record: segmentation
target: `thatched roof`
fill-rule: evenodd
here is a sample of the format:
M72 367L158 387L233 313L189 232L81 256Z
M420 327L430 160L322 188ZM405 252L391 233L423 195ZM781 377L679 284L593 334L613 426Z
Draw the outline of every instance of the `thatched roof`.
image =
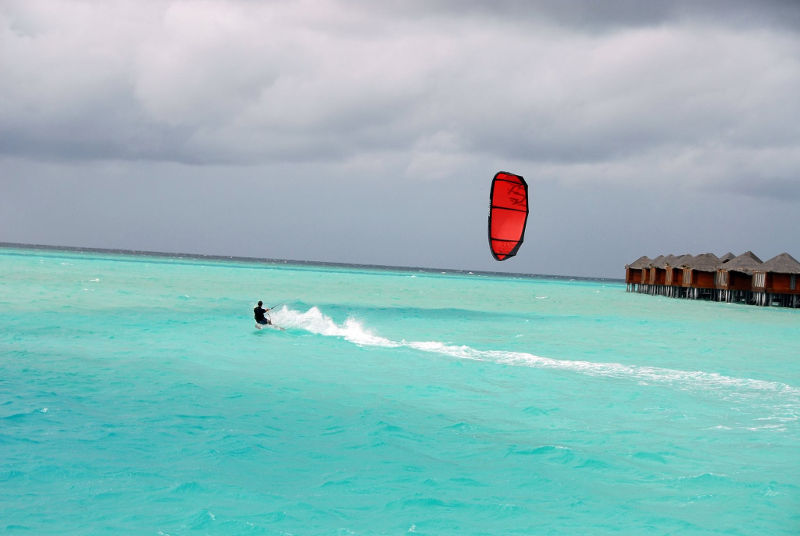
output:
M761 272L768 272L786 274L800 274L800 262L799 262L787 253L782 253L765 262L754 271Z
M665 268L668 266L673 266L675 262L679 257L672 254L667 254L662 261L660 266L657 267L661 268Z
M787 253L780 254L766 262L762 262L752 251L748 251L736 257L730 252L719 258L712 253L706 253L695 256L688 254L677 256L670 254L665 256L661 254L653 260L644 255L626 267L633 269L644 269L653 266L657 268L690 268L700 271L715 271L719 269L730 271L735 271L750 274L754 272L768 272L788 274L800 274L800 263Z
M694 257L688 262L688 266L694 270L708 272L715 272L720 264L720 261L718 257L712 253L704 253Z
M762 260L750 251L748 251L723 264L721 268L725 270L732 271L743 272L741 273L751 274L762 265Z
M689 265L693 258L692 254L686 254L680 256L674 257L670 263L669 261L666 265L675 268L679 268L684 267Z
M649 266L652 261L648 256L643 256L638 259L629 265L628 264L628 268L637 269L645 268Z
M664 266L664 259L665 259L664 255L659 255L659 256L651 260L650 267L654 266L659 268L663 268Z

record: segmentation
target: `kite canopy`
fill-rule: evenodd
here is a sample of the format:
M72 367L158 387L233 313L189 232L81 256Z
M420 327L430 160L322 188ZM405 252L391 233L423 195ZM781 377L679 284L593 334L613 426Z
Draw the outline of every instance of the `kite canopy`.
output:
M490 197L490 206L488 223L489 243L492 254L496 260L501 261L515 255L523 241L526 224L529 211L528 204L528 191L527 184L523 177L510 173L501 171L496 174L492 182Z

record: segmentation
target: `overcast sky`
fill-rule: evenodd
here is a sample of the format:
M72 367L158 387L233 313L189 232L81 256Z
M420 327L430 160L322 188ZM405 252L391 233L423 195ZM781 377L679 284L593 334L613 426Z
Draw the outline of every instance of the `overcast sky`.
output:
M384 1L116 1L0 0L0 242L9 242L562 275L624 277L624 265L643 255L753 251L765 260L785 250L800 259L800 4L794 1L473 1L400 0ZM486 229L490 180L499 169L523 175L530 185L532 209L525 241L516 258L498 263L489 253Z

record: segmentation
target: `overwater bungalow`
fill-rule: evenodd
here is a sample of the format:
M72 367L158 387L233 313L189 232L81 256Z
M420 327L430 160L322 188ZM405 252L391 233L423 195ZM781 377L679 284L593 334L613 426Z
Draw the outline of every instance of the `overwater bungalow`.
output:
M688 254L679 256L671 255L660 255L652 259L644 255L626 267L627 291L677 297L766 305L777 305L791 307L800 307L800 262L785 252L763 263L754 253L748 251L736 257L730 252L719 258L712 253L705 253L695 256Z
M684 269L692 259L692 255L688 254L674 257L666 262L665 273L665 284L670 287L669 292L666 294L673 297L679 297L686 293L682 292L683 273Z
M652 260L649 267L649 273L648 284L653 285L658 285L658 276L660 275L665 276L664 272L665 262L665 255L660 255ZM661 271L659 273L659 267L661 267ZM660 283L663 284L663 281Z
M717 271L716 278L716 288L718 291L717 300L729 302L747 302L748 296L752 290L752 278L754 270L763 264L762 260L755 255L752 251L748 251L721 264Z
M655 294L668 295L672 287L667 282L668 273L671 279L672 276L672 270L671 266L676 263L676 262L679 257L672 254L669 254L665 256L659 256L660 260L654 263L652 269L654 274Z
M646 284L648 269L651 262L650 258L646 256L643 256L626 266L626 283L630 289L627 290L638 292L639 285Z
M688 287L693 295L692 297L696 299L702 297L711 296L715 287L715 278L717 269L720 264L719 258L712 253L705 253L696 256L686 263L683 273L683 287Z
M798 286L798 276L800 272L800 263L787 253L782 253L765 262L753 271L753 289L757 304L762 305L778 305L793 307L797 307L800 293Z

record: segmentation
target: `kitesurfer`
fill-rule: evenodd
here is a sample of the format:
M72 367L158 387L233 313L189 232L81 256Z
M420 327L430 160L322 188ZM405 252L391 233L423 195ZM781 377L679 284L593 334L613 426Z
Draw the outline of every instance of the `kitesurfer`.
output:
M258 304L256 308L254 308L254 313L255 321L259 324L266 325L270 325L272 324L271 320L264 315L271 309L269 308L264 309L262 306L263 302L258 300Z

